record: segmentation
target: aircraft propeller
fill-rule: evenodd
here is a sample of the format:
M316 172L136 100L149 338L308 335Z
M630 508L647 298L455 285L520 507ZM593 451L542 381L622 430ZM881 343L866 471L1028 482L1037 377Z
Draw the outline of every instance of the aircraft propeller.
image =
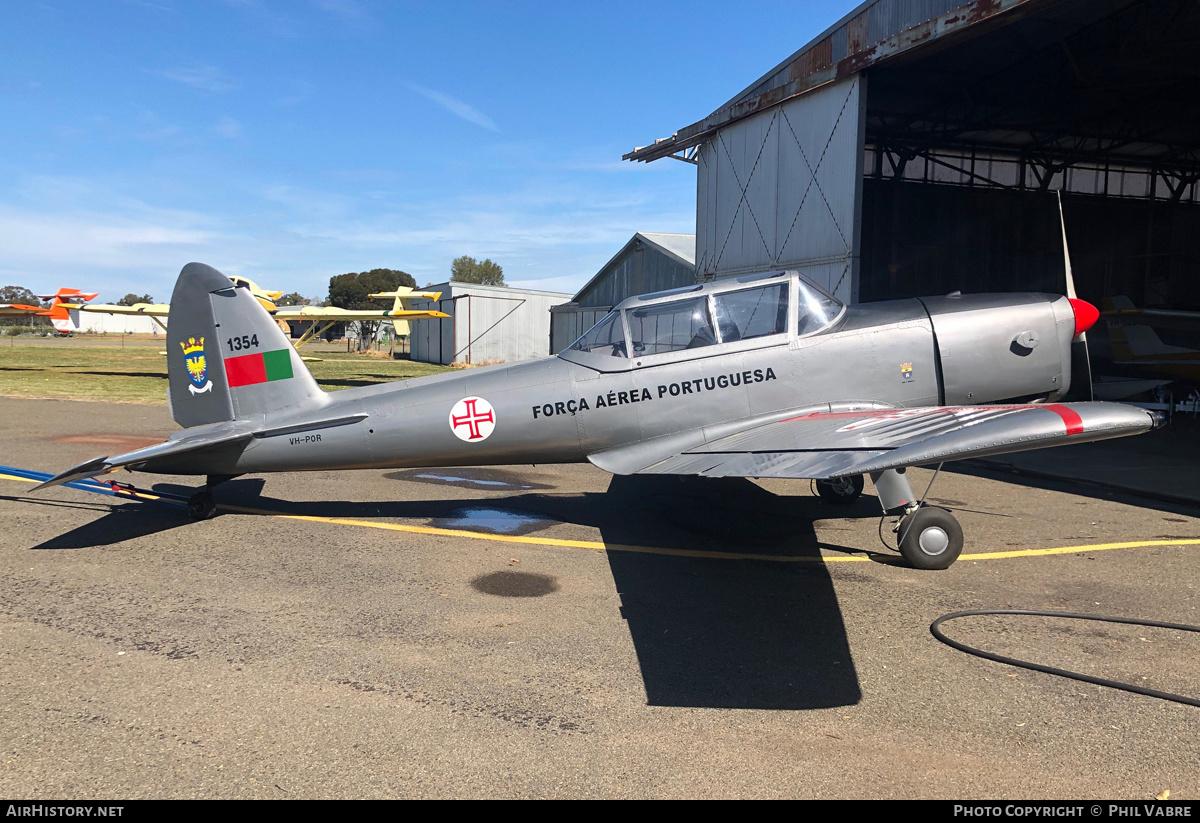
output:
M1095 307L1077 297L1069 253L1062 202L1061 189L1057 193L1062 234L1066 286L1066 295L1070 300L1075 313L1077 334L1072 338L1070 367L1071 371L1070 387L1065 399L1071 401L1093 401L1092 377L1086 335L1086 329L1091 327L1098 319L1099 313Z

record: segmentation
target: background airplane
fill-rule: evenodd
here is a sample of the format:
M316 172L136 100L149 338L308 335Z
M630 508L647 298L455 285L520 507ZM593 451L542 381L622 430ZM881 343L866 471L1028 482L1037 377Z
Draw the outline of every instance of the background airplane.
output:
M1164 343L1152 326L1191 331L1200 330L1200 313L1180 311L1138 309L1127 296L1116 296L1105 299L1105 309L1100 316L1107 321L1113 364L1169 379L1157 381L1159 385L1172 380L1183 380L1194 386L1200 385L1200 351Z
M51 301L51 306L47 307L19 304L0 304L0 316L48 316L57 332L69 333L77 328L70 317L67 302L78 300L88 301L97 297L99 293L85 293L77 289L61 288L53 295L33 295L40 300Z
M290 334L289 321L312 321L312 325L294 344L297 349L308 343L336 323L345 322L390 320L395 325L397 334L408 335L410 320L450 317L446 313L433 310L415 310L410 307L413 300L422 299L437 301L442 293L421 291L401 286L395 291L368 295L373 299L390 299L394 300L392 310L351 310L332 307L294 306L278 307L274 301L282 297L283 291L266 291L248 278L233 276L228 278L238 288L246 290L276 321L285 334ZM38 312L50 316L56 329L65 334L79 329L78 312L87 312L117 315L146 315L166 331L168 325L162 321L169 317L170 304L137 303L127 306L87 303L97 294L85 294L75 289L60 289L58 293L44 298L54 300L50 309Z

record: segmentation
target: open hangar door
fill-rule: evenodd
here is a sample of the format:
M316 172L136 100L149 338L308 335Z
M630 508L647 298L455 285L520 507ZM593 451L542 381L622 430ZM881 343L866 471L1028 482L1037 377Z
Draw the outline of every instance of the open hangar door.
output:
M1200 40L1200 4L1178 0L1073 0L1051 3L952 45L874 67L867 72L860 295L862 301L952 291L1063 290L1062 255L1055 191L1062 189L1076 284L1081 297L1099 304L1105 296L1124 295L1140 306L1200 309L1200 191L1200 69L1195 58Z
M1064 291L1062 243L1055 192L1061 189L1078 296L1099 306L1119 295L1140 308L1200 311L1200 68L1195 60L1200 40L1200 3L1175 0L1070 0L1050 3L958 43L871 68L866 74L866 109L859 297L864 301L938 293L1029 290ZM1200 351L1190 369L1150 367L1153 354L1187 355L1169 348L1200 349L1200 317L1196 329L1142 327L1091 336L1098 372L1178 379L1188 388L1200 385Z

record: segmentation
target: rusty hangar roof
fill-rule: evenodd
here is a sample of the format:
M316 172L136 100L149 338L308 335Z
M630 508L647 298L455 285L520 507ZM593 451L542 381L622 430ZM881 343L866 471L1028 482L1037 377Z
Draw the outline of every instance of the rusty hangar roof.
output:
M636 148L622 157L627 160L649 162L697 146L722 127L772 107L822 85L852 75L873 66L894 62L917 52L923 53L968 39L1055 4L1057 0L868 0L709 116L647 146Z

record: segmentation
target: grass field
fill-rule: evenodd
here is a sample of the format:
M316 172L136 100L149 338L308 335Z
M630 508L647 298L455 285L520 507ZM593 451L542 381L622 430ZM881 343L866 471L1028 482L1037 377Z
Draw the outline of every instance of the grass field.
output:
M123 347L115 339L89 340L85 338L55 339L18 338L0 342L0 395L81 399L144 403L165 403L167 388L167 357L160 354L166 344L160 339L129 341ZM330 391L439 373L450 369L440 366L375 356L326 351L310 352L306 347L304 355L323 358L307 365L322 388Z

